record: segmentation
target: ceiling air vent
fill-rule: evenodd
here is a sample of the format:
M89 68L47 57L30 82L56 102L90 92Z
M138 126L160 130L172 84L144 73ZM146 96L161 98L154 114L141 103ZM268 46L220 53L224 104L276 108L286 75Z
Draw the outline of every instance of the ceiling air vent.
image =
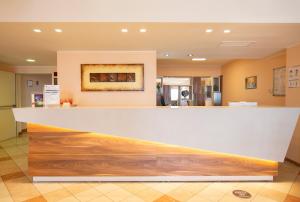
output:
M220 45L222 47L247 47L256 43L256 41L222 41Z

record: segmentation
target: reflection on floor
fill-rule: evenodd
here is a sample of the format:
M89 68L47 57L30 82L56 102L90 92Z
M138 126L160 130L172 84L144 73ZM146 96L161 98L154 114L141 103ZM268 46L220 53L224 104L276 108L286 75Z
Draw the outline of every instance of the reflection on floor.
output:
M274 201L295 202L300 202L300 168L288 162L280 165L279 175L274 182L230 182L214 183L202 182L178 183L174 182L148 183L139 183L135 182L131 183L103 183L97 182L87 183L32 183L30 178L27 174L27 167L28 139L26 135L21 137L0 142L0 202L19 201L29 201L33 202L54 201L70 202L73 201L85 201L108 202L114 201L135 202L141 201L170 202L184 201L193 202L201 202L226 201L230 202L239 201L253 201L270 202ZM241 199L234 196L231 191L238 189L250 192L252 196L250 199Z

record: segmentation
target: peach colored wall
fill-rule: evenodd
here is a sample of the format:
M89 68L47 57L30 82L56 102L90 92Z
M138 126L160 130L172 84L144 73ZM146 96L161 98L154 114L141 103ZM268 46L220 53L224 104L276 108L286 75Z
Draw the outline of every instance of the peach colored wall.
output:
M220 76L221 74L221 67L217 65L196 65L188 64L184 65L180 64L162 64L158 63L157 74L159 76L189 76L187 77L196 76L204 77L207 76Z
M4 64L0 63L0 71L13 72L14 72L14 68L13 67L6 64Z
M156 73L156 51L58 51L57 56L57 63L58 81L61 88L61 98L72 97L75 103L81 106L156 106L156 91L155 87ZM86 92L81 92L81 64L129 64L132 63L144 63L144 91L120 91L116 92L112 91Z
M266 58L261 59L249 60L237 60L225 65L222 67L223 83L223 105L228 105L228 101L253 101L258 102L259 105L282 106L285 105L285 96L272 96L273 80L273 68L282 67L286 65L286 55L284 51ZM252 76L257 76L257 89L245 89L245 78Z
M287 157L292 160L297 162L300 163L300 120L298 120L298 123L294 133L292 141L288 151ZM300 88L288 88L287 86L286 91L286 104L287 106L300 107ZM287 67L291 67L293 66L300 65L300 45L290 48L287 49Z

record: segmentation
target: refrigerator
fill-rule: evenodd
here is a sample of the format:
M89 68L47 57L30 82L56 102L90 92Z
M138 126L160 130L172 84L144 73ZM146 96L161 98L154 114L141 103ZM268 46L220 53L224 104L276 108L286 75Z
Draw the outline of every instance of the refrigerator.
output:
M12 109L16 104L15 85L15 74L11 72L0 71L0 141L8 139L14 137L16 137L16 122L15 122L13 114Z

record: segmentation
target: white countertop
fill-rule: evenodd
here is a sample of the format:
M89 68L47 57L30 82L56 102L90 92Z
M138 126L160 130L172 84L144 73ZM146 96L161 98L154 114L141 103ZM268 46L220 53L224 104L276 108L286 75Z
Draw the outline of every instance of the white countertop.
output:
M277 161L283 161L293 134L300 112L300 108L274 107L227 107L222 106L218 107L79 107L63 108L59 107L41 108L17 108L13 109L14 115L16 120L22 122L27 122L82 131L101 133L112 135L139 139L206 150L239 155Z

